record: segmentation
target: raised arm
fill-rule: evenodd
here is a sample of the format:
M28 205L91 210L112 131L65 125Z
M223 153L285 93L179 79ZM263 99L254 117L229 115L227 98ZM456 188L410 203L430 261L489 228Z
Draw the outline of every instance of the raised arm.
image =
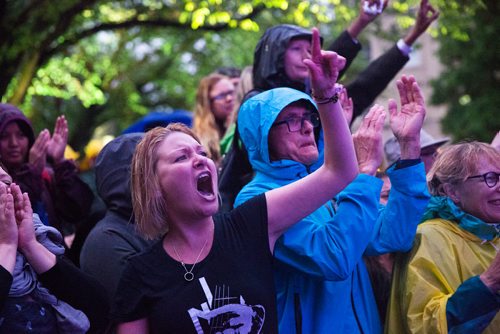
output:
M374 14L367 13L364 9L365 5L370 6L377 3L380 7L380 1L382 1L382 12L387 6L389 0L369 0L371 1L361 0L359 3L359 15L350 25L347 29L343 32L329 45L328 50L335 52L346 58L346 66L340 71L339 78L342 78L343 74L347 71L353 61L361 49L361 45L357 39L359 35L381 12Z
M358 17L351 23L347 30L351 38L357 39L359 35L374 19L378 17L387 6L389 1L387 0L360 0L360 8Z
M88 214L94 197L92 192L88 185L79 178L77 168L73 161L65 159L64 154L67 143L69 132L67 121L64 116L59 116L56 121L53 133L47 148L47 155L52 158L53 162L54 176L54 186L50 188L53 206L57 216L57 220L63 220L76 223Z
M56 121L54 129L53 134L49 142L47 149L47 154L53 159L54 163L61 163L64 159L64 152L67 144L68 134L68 127L67 122L64 116L59 116Z
M413 45L413 44L427 29L439 16L440 13L429 3L429 0L422 0L419 7L417 14L416 20L414 25L411 29L403 39L405 43L409 46Z
M352 181L358 173L357 163L351 136L348 125L343 114L335 84L339 72L345 64L345 59L333 52L321 50L318 30L313 28L312 49L312 57L303 61L310 71L314 99L316 99L325 137L325 154L323 166L313 173L302 179L284 187L272 190L266 194L268 216L269 240L271 250L273 250L275 241L287 228L318 208L332 198Z
M413 76L408 76L403 75L396 83L400 97L401 104L401 108L399 112L395 101L390 98L388 106L390 117L390 123L391 129L397 140L401 149L401 159L418 159L420 156L420 133L426 113L426 108L423 95L418 84Z
M426 112L424 98L416 81L413 76L403 76L397 82L401 103L400 111L394 99L389 101L390 126L401 148L401 159L406 160L407 164L399 163L389 169L387 173L391 181L392 186L387 204L381 211L377 220L376 232L372 241L367 249L367 255L376 255L388 252L401 251L407 251L412 245L417 225L420 221L429 200L423 163L418 160L420 156L420 133Z
M33 168L36 175L40 175L45 167L46 161L47 151L50 139L50 134L48 130L44 129L39 134L29 152L29 160L28 158L29 163Z

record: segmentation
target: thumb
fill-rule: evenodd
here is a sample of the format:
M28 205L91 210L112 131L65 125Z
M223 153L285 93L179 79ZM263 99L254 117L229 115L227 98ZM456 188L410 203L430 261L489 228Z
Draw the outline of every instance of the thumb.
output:
M388 109L391 120L392 119L396 116L397 112L397 104L395 100L393 99L389 99L388 104Z

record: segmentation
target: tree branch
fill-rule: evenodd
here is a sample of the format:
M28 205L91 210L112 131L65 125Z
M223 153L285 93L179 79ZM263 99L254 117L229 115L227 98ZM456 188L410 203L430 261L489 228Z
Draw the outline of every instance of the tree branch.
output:
M161 19L145 20L141 20L136 17L127 21L116 23L102 23L88 29L80 31L73 36L49 50L43 53L41 61L42 64L53 55L63 51L70 46L75 44L80 40L93 35L101 31L108 31L142 26L143 27L162 27L185 28L191 29L190 23L181 23L176 20ZM235 20L242 21L246 19L252 19L262 12L266 7L263 5L259 5L254 7L252 12ZM208 31L221 31L226 29L229 27L229 23L223 23L219 24L202 26L198 29Z

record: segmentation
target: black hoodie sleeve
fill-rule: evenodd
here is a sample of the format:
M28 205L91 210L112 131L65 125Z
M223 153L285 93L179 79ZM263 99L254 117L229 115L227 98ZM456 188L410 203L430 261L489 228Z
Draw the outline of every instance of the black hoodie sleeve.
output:
M90 322L90 328L89 333L98 333L103 331L107 325L108 320L109 306L106 292L103 286L91 276L83 272L63 257L58 257L56 265L44 273L39 275L39 279L46 288L58 298L66 302L75 308L80 310L86 314Z
M359 74L353 82L349 83L346 87L349 96L353 99L354 107L354 111L353 120L357 117L368 107L373 103L375 99L387 86L390 82L409 60L409 56L404 56L395 44L394 46L368 65L368 67Z
M6 299L10 290L10 289L13 279L12 275L2 266L0 264L0 310L2 310Z
M338 74L340 79L346 71L350 66L352 62L355 58L361 49L362 48L360 43L354 41L347 31L343 31L334 42L332 42L328 48L328 50L333 51L337 53L346 58L346 64L343 70Z

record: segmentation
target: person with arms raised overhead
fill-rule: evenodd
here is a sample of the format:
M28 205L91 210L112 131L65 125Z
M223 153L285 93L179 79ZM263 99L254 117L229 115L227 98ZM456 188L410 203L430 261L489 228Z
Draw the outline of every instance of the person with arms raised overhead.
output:
M131 259L121 279L112 312L118 333L193 333L235 331L242 333L276 333L278 329L272 269L275 242L287 228L322 205L345 187L358 174L354 149L348 126L339 103L320 104L318 109L324 130L325 154L324 164L313 173L300 181L268 192L227 213L216 215L218 208L217 172L213 161L206 157L207 153L195 135L187 127L176 125L151 130L138 145L132 163L132 196L134 212L139 229L149 238L161 238L150 250ZM320 51L318 31L314 29L315 39L311 59L306 62L312 74L312 87L318 97L335 100L337 94L335 84L339 72L345 64L345 59L332 52Z
M311 57L311 34L310 30L297 26L284 24L272 27L265 32L255 48L253 70L253 90L246 94L248 98L267 90L279 87L290 87L311 94L310 77L303 61ZM352 121L363 112L387 86L387 85L409 60L410 47L420 35L424 33L431 23L436 20L439 14L430 4L428 0L421 0L415 24L403 39L374 61L351 82L345 86L347 93L352 98ZM251 178L251 167L248 163L245 147L236 142L230 147L226 159L222 163L220 184L222 203L222 210L227 210L233 206L235 198L238 192ZM365 12L363 8L364 1L360 1L360 13L358 17L345 32L341 34L335 42L330 45L329 49L345 57L348 65L353 60L362 47L356 39L358 35L381 11L374 14ZM239 141L240 132L236 129L233 136ZM383 1L380 6L382 11L387 5L388 1ZM372 4L379 1L367 1Z
M425 182L424 166L420 159L419 137L425 114L425 103L414 77L403 77L397 83L401 101L401 111L393 100L389 101L391 128L402 145L401 159L388 171L395 187L386 207L378 207L381 183L374 175L382 160L382 133L385 111L382 106L374 106L369 112L354 137L360 175L337 196L335 204L329 201L286 231L275 243L275 266L279 327L281 333L330 333L333 327L338 333L382 333L382 328L369 277L361 256L410 250L416 229L429 198ZM313 129L319 124L308 95L288 88L278 88L261 93L248 100L240 109L238 121L242 142L247 149L255 176L238 194L234 205L243 205L259 194L305 178L317 168L326 152L321 143L321 132ZM315 98L318 106L336 101Z

